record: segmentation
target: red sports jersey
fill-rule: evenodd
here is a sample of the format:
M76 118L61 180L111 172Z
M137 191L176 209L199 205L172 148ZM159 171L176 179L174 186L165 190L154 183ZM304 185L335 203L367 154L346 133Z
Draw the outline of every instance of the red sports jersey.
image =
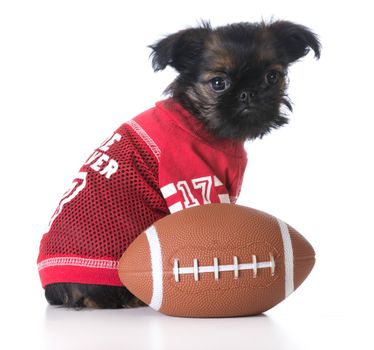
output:
M88 158L70 188L64 195L50 221L49 230L42 238L38 260L38 267L41 280L43 286L54 283L67 282L121 286L117 272L118 260L129 245L138 235L156 221L169 214L189 207L211 203L234 203L240 191L243 175L247 160L242 142L218 139L208 132L201 123L172 99L160 102L153 108L125 123Z

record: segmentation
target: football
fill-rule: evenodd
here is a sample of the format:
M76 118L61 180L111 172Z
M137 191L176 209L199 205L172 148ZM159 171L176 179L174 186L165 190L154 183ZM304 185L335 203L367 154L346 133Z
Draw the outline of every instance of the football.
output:
M121 281L134 295L154 309L168 315L188 317L228 317L260 314L273 307L290 295L308 276L315 262L315 253L310 243L294 229L282 221L266 213L247 207L231 204L211 204L191 208L172 214L158 221L135 239L120 259L118 270Z

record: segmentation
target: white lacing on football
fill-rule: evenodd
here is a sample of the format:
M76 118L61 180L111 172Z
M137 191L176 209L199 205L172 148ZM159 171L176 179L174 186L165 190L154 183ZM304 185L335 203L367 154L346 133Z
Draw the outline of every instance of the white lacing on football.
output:
M215 280L218 280L221 272L232 271L234 275L234 279L239 279L239 271L248 270L253 270L253 278L256 278L258 273L258 269L270 268L271 276L275 276L275 260L273 254L269 252L269 261L259 262L258 263L256 255L252 255L252 262L248 263L239 263L239 260L237 256L233 256L233 264L220 265L217 257L213 257L213 265L200 266L197 258L193 258L193 266L189 267L180 267L178 258L174 258L174 263L173 272L176 282L180 282L180 275L193 274L195 282L199 280L199 275L202 273L213 273Z

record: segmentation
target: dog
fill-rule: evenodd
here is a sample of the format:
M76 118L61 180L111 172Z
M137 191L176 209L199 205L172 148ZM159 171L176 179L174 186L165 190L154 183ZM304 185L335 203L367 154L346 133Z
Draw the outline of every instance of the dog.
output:
M41 241L38 260L38 269L47 300L50 304L76 308L117 308L143 305L120 282L117 271L119 259L128 246L141 232L166 215L194 206L212 203L234 203L239 193L247 159L243 145L245 141L259 138L288 123L287 113L293 109L287 94L287 73L289 66L312 50L316 58L320 58L321 45L317 36L307 27L287 21L274 21L255 23L239 23L213 28L209 22L203 22L197 27L185 29L165 37L150 46L152 63L155 72L170 66L178 72L177 78L165 89L169 97L121 126L89 157L59 204Z

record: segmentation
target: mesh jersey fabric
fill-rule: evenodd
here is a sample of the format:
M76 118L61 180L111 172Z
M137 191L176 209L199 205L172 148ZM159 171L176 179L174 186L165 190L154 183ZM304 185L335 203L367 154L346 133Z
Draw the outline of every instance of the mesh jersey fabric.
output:
M204 126L172 99L158 102L156 106L125 123L90 156L80 170L70 189L64 194L50 222L48 232L43 235L40 245L38 260L38 268L43 288L50 283L72 282L79 283L121 286L117 270L119 259L131 242L142 232L156 221L169 214L192 206L217 202L234 203L239 193L246 162L246 155L242 143L229 140L217 140L205 130Z

